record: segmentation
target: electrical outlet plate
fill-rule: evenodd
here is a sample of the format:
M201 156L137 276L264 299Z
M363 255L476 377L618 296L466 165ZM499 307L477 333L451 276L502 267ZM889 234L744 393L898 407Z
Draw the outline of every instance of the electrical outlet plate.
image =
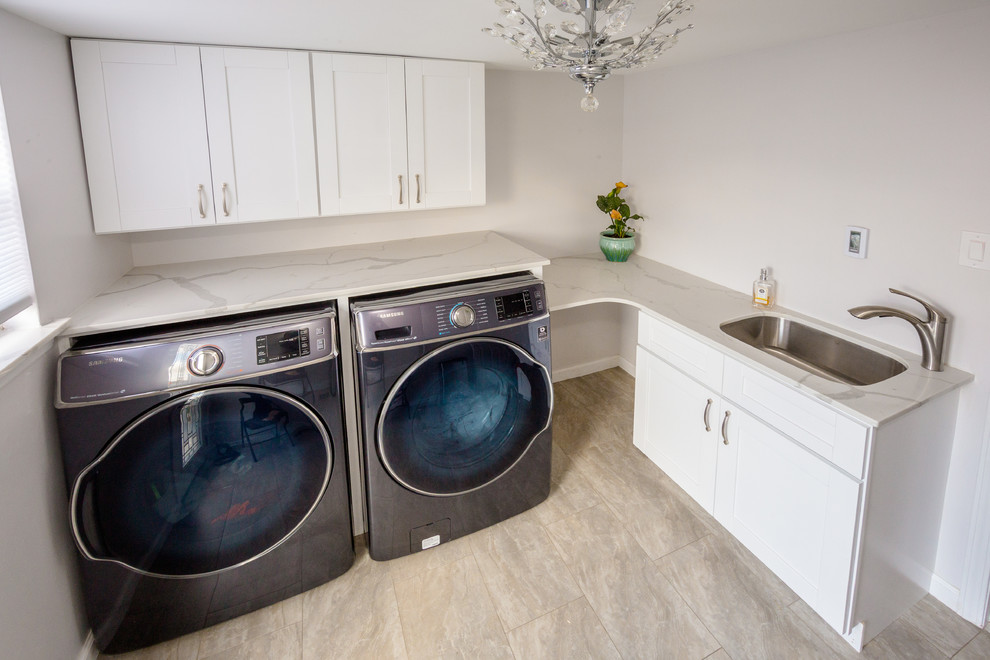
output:
M990 270L990 234L962 231L959 258L959 263L962 265L985 270Z

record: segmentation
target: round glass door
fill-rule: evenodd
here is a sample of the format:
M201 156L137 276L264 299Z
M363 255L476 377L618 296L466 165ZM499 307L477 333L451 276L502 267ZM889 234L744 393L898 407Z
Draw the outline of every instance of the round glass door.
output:
M446 496L459 494L479 488L499 478L523 456L538 435L549 426L552 403L552 388L548 370L523 349L507 341L491 338L470 338L448 344L420 358L398 380L385 399L377 430L377 448L386 470L403 486L422 494Z
M330 439L321 421L305 404L285 394L262 388L241 386L209 388L170 399L149 410L122 430L76 480L72 494L72 528L81 551L90 559L115 561L143 574L165 577L185 577L205 575L241 565L274 549L296 531L320 500L329 480L333 459Z

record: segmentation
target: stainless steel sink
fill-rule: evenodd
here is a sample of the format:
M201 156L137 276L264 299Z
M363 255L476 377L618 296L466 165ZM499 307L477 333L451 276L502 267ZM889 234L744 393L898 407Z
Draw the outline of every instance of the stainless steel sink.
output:
M907 370L907 366L897 360L857 344L794 320L772 315L758 315L720 324L723 332L764 352L801 368L815 375L835 381L857 386L875 384Z

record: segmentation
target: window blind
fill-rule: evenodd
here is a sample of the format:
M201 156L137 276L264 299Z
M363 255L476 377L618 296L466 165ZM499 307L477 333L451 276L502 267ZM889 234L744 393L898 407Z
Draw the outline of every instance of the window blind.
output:
M33 303L33 284L19 201L2 96L0 94L0 325Z

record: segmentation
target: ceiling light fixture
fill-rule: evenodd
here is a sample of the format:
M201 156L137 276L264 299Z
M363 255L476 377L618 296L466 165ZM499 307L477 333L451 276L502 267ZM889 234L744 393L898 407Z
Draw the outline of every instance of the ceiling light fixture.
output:
M553 68L567 70L571 78L583 84L586 90L579 107L588 112L594 112L600 104L593 94L596 83L608 78L613 70L640 67L654 61L677 42L678 36L692 25L665 32L660 27L672 23L677 16L693 9L687 0L668 0L660 9L654 22L633 36L617 37L618 33L624 30L633 10L633 0L533 0L533 18L523 14L516 0L494 0L504 16L505 24L495 23L493 28L482 28L485 33L500 37L523 53L526 58L534 62L534 69ZM567 17L558 26L544 21L548 14L548 4L560 13L578 16L581 23Z

